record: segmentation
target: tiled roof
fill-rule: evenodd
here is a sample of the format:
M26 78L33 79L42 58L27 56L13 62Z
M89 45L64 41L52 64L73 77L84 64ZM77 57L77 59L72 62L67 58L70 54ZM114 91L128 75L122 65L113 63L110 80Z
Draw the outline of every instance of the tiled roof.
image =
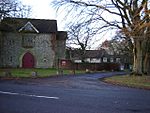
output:
M25 25L26 25L27 22L30 22L39 32L40 33L56 33L57 31L57 22L56 20L52 20L38 19L21 18L4 18L1 22L0 26L0 30L7 31L17 31L23 27Z
M109 54L103 49L99 50L86 50L85 52L85 56L84 54L85 58L97 58L104 57L108 57L111 55L107 55ZM81 57L81 52L78 50L71 50L71 54L73 58L77 59Z
M87 50L85 54L87 56L85 57L92 58L99 58L107 55L107 52L106 51L102 49L103 50Z

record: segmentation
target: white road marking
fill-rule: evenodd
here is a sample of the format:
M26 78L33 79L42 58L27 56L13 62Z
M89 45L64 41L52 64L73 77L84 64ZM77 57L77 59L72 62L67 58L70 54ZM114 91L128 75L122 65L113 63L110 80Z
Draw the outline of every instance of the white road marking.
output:
M53 99L59 99L59 97L54 97L44 96L34 95L24 94L11 92L0 91L1 94L14 95L26 96L40 98Z

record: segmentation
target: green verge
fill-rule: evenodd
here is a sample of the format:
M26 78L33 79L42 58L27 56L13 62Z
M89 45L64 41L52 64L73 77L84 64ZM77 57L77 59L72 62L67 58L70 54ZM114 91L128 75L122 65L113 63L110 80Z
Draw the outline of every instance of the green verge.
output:
M7 77L10 78L8 77L21 78L28 78L32 77L32 72L37 72L37 76L38 75L37 77L44 77L56 76L57 74L57 69L53 68L49 69L51 68L47 69L0 69L0 77L4 77L5 79L4 72L10 71L8 72L11 72L11 76ZM66 75L68 75L73 74L71 70L63 70L63 74ZM76 70L75 73L78 74L85 73L85 71Z
M130 87L136 88L149 89L150 89L150 76L132 76L127 75L123 76L116 76L105 78L102 80L105 82L118 85Z

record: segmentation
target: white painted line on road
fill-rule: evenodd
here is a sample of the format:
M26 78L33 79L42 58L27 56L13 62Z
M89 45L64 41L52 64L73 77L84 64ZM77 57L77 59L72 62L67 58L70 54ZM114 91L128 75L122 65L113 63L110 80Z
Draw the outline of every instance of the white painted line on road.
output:
M59 97L54 97L44 96L34 95L24 94L11 92L0 91L1 94L14 95L26 96L40 98L53 99L59 99Z

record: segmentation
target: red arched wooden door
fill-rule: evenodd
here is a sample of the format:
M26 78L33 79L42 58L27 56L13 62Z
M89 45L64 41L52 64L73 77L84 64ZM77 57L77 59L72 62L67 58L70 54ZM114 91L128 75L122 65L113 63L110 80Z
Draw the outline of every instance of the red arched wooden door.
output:
M35 63L34 57L31 53L27 52L23 57L22 62L22 67L25 68L33 68L34 67L34 63Z

